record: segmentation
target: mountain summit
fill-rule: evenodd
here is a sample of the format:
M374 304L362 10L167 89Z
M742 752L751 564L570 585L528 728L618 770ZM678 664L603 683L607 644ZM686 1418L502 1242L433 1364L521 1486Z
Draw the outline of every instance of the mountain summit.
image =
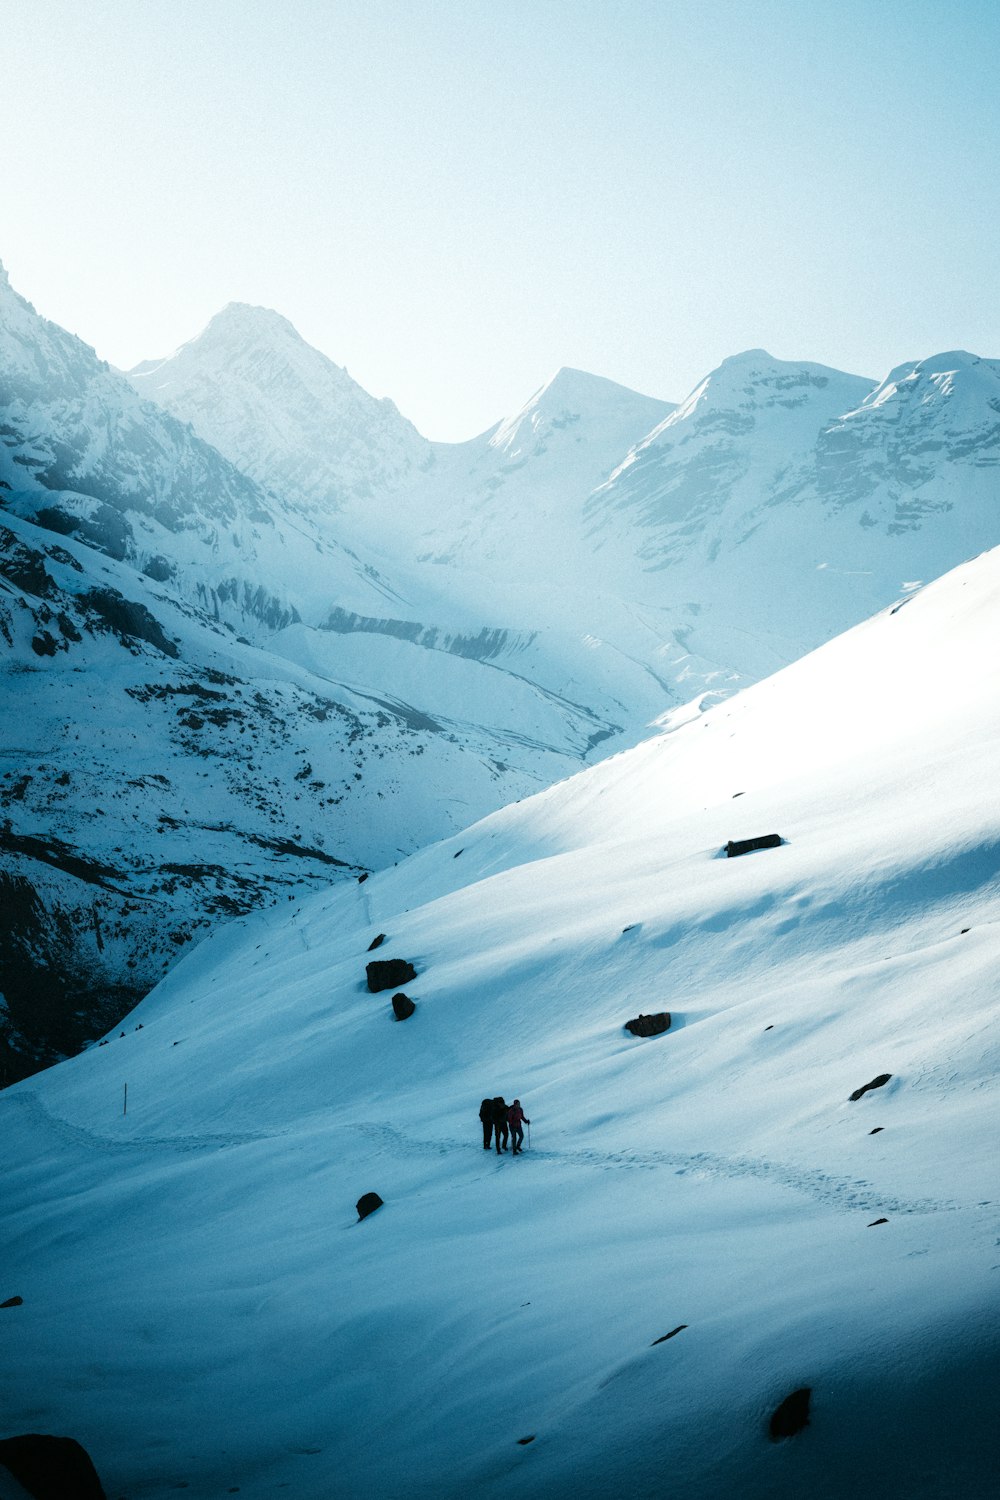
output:
M431 446L387 399L372 398L346 371L305 341L287 319L271 309L232 302L213 317L203 332L165 359L142 362L129 373L135 388L184 421L251 477L301 507L328 512L395 488L430 460Z

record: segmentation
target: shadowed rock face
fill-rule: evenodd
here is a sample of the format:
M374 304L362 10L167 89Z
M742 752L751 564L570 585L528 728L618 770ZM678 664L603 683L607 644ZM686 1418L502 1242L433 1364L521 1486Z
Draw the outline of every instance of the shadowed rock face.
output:
M93 1463L85 1450L75 1439L41 1434L25 1434L0 1441L0 1462L35 1500L107 1500Z
M661 1034L670 1028L671 1020L670 1013L664 1012L650 1015L643 1014L625 1023L625 1029L635 1036L649 1037Z
M377 993L386 989L393 989L400 985L410 982L416 978L416 971L408 961L400 959L391 959L382 961L374 961L366 965L366 972L368 988L371 993Z
M415 1004L405 993L397 993L392 998L392 1008L397 1020L404 1020L412 1016L415 1011Z
M774 1411L770 1419L769 1430L772 1441L776 1441L796 1435L809 1424L809 1414L811 1395L811 1388L803 1387L792 1392Z
M731 858L759 850L778 847L783 843L780 836L776 834L768 834L744 840L731 840L727 842L725 849L727 857Z
M377 1193L369 1192L362 1195L356 1205L359 1222L369 1216L383 1205L383 1201Z
M865 1085L857 1089L850 1094L849 1098L851 1102L855 1102L868 1092L882 1087L889 1082L893 1075L887 1073L878 1076Z

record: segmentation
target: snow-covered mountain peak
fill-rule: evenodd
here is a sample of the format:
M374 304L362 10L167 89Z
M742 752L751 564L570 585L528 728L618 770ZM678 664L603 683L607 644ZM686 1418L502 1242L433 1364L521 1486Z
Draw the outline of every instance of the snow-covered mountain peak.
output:
M305 341L286 317L269 309L236 302L224 307L198 336L183 345L168 359L137 365L129 374L137 389L195 427L196 431L251 477L300 505L337 510L351 499L368 500L374 493L390 491L431 459L432 447L390 401L373 398L340 366Z
M951 350L919 360L907 362L892 369L882 382L873 390L862 404L865 409L876 409L901 397L912 402L914 396L920 403L934 403L941 397L962 396L971 400L994 399L1000 394L1000 363L963 350Z
M747 415L773 408L788 410L817 403L826 408L830 417L841 414L845 408L844 402L864 397L871 389L874 381L810 362L779 360L762 349L752 349L727 358L701 382L666 420L659 432L650 435L650 442L656 441L663 431L695 419L702 421L716 413L737 411Z
M561 367L539 388L519 410L501 422L489 438L490 446L503 452L509 460L530 455L552 433L581 424L588 426L626 423L632 431L648 421L647 431L658 424L673 408L673 404L645 396L606 378L570 367Z

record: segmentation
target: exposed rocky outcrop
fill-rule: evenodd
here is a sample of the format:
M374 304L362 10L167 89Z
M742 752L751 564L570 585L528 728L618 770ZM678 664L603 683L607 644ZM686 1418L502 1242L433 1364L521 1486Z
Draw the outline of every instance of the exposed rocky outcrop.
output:
M377 993L412 981L417 977L415 968L408 961L401 959L390 959L381 961L373 961L366 965L367 986L371 993Z
M671 1024L671 1016L669 1012L663 1012L648 1015L643 1014L625 1023L625 1029L634 1035L640 1037L650 1037L658 1035L668 1030Z
M881 1088L890 1081L892 1074L886 1073L878 1076L863 1086L853 1091L849 1097L850 1102L855 1102L864 1096L868 1092Z
M770 1436L773 1442L799 1434L809 1423L810 1417L811 1387L802 1387L794 1391L780 1403L771 1416L769 1426Z

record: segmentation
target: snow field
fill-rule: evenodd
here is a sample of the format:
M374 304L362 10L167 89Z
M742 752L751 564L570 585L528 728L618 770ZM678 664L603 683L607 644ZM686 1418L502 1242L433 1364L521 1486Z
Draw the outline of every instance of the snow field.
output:
M741 697L372 877L224 927L186 957L108 1043L0 1095L9 1162L2 1292L25 1297L4 1362L10 1429L68 1431L87 1445L111 1495L160 1500L184 1482L194 1494L441 1500L517 1492L528 1500L681 1495L699 1500L838 1500L862 1484L905 1500L988 1494L997 1458L997 1128L1000 812L990 790L999 714L991 650L1000 557L989 555ZM517 1161L482 1151L478 1101L519 1096L532 1122L532 1151ZM416 1016L401 1025L364 983L365 962L395 955L415 963ZM768 1442L769 1412L800 1385L813 1387L812 1424L795 1439ZM735 861L718 857L725 839L777 831L788 843ZM639 1041L621 1030L629 1016L663 1008L676 1016L667 1035ZM353 1202L371 1189L386 1206L358 1225ZM851 1104L849 1093L885 1071L891 1083Z

